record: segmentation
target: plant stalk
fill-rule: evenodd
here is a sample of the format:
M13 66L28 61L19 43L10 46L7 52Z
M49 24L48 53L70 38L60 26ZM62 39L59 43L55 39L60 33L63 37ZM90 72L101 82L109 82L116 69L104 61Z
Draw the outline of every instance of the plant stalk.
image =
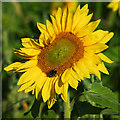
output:
M71 109L70 104L70 100L69 91L68 93L68 97L67 102L68 103L64 102L64 117L65 119L68 118L70 119L71 115Z
M100 18L101 18L102 14L102 7L103 3L101 2L96 2L96 7L95 14L97 19Z
M109 16L108 25L111 29L113 26L114 26L117 14L117 11L113 12L112 10Z

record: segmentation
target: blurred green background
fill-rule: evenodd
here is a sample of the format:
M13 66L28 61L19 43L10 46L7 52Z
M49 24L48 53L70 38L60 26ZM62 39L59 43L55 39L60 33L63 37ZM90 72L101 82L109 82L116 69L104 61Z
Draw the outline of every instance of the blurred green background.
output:
M19 49L21 47L21 38L28 37L33 37L37 39L39 38L40 33L37 27L37 22L40 22L44 24L46 23L46 19L50 19L49 15L51 14L53 8L57 8L57 6L63 6L67 3L58 3L54 4L51 2L47 3L41 2L36 3L32 2L24 2L20 3L10 2L9 3L5 2L3 3L2 4L2 60L3 66L2 64L2 69L8 65L16 61L20 61L23 62L25 61L17 57L13 54L13 48ZM117 12L112 12L112 10L107 8L108 3L104 2L105 3L95 2L97 3L91 2L87 2L89 5L89 9L90 9L89 13L94 13L92 20L96 20L100 18L101 22L98 28L96 29L101 29L111 31L115 33L114 37L112 38L110 42L106 43L110 46L109 47L104 53L106 55L110 58L115 61L113 64L109 64L105 63L110 73L110 75L106 75L102 73L102 79L103 85L108 87L113 90L117 95L118 93L118 79L120 75L118 70L119 66L118 61L118 49L120 45L117 40L120 40L120 32L119 34L120 28L119 17ZM21 74L9 72L7 72L3 70L2 73L2 110L3 118L32 118L31 113L24 115L25 112L29 111L29 110L34 102L35 96L30 93L26 93L22 92L18 93L17 91L19 87L18 85L17 87L17 82ZM41 116L38 117L59 118L63 118L63 102L59 95L57 101L48 113L48 109L46 103L43 103L42 98L40 101L40 110ZM71 100L75 95L83 90L82 85L82 83L79 83L79 87L77 91L71 88L70 89L70 96ZM77 118L80 114L76 113L71 117L77 116ZM82 6L86 4L86 3L81 2L83 3L78 3ZM112 118L112 115L107 117Z

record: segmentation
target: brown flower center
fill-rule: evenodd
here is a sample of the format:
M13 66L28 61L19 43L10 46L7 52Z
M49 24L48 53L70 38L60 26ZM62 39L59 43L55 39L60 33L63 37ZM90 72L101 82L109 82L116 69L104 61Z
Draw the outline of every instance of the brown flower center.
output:
M47 46L44 48L43 48L41 52L38 56L38 65L42 71L43 72L49 77L52 77L63 73L66 69L70 68L73 64L82 58L84 54L84 47L82 41L81 42L80 38L76 37L73 33L69 32L65 33L63 32L58 35L57 36L52 43Z

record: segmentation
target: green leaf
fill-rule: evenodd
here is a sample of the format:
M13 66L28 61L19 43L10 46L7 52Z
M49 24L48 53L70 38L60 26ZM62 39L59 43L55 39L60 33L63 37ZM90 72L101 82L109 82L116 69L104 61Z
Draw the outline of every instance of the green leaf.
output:
M103 109L96 107L92 106L91 104L86 101L82 102L80 101L76 101L72 111L73 118L75 114L76 116L76 114L80 116L82 116L88 114L100 114L100 113Z
M35 118L39 116L40 103L42 101L38 100L35 99L34 103L30 111L31 111L32 116Z
M85 89L90 90L91 88L92 83L97 82L98 83L102 82L98 79L98 77L93 74L91 74L91 78L89 79L84 77L84 80L82 81L85 88Z
M109 109L105 109L101 111L101 114L108 115L110 115L119 114L113 110L108 108Z
M39 116L40 105L41 101L39 100L37 100L35 99L33 104L30 110L24 113L24 115L27 115L31 112L32 117L35 118Z
M116 95L112 92L113 91L108 88L101 85L103 84L97 83L93 83L90 90L88 91L84 91L84 93L89 103L90 103L94 106L95 106L103 108L107 107L112 109L114 111L118 113L118 107L120 107L120 104L118 103L118 99Z
M85 88L88 90L91 88L91 80L86 78L85 77L83 81L82 81Z

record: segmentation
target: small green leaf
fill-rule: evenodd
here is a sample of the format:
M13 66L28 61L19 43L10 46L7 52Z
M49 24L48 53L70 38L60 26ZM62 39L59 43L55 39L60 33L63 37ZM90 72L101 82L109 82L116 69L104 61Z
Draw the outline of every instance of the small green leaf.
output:
M102 87L102 83L93 83L90 90L89 91L89 92L93 92L102 96L104 96L110 99L112 99L118 101L118 97L112 92L113 91L108 88L103 86Z
M30 111L31 111L32 116L35 118L39 116L40 103L42 101L38 100L35 99L34 103Z
M109 109L105 109L101 111L101 114L107 115L111 115L118 114L117 112L113 111L114 110L107 108Z
M86 78L85 77L83 81L82 81L84 85L84 86L88 91L91 87L91 80Z
M103 108L107 107L112 109L114 111L118 113L118 107L120 107L120 104L118 103L118 99L116 95L112 92L113 91L108 88L101 85L103 84L97 83L93 83L90 90L88 91L84 91L84 93L89 103L90 103L94 106L95 106Z
M100 113L103 109L96 107L92 106L91 104L86 101L82 102L80 101L76 101L72 111L72 114L73 116L77 114L77 115L82 116L88 114L100 114Z

